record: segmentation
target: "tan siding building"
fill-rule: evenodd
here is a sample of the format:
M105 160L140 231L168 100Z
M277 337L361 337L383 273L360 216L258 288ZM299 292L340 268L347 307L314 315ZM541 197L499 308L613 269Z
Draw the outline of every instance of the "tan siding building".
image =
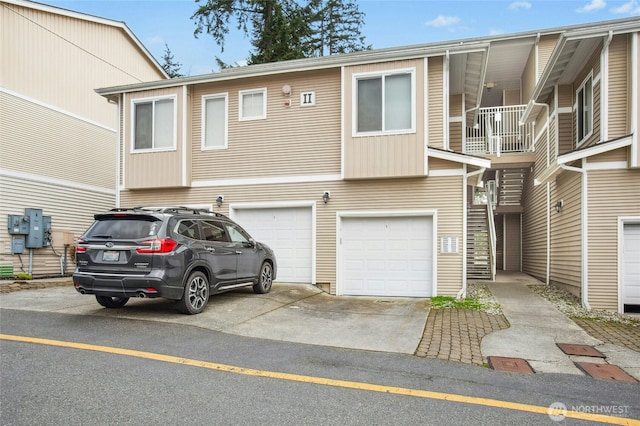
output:
M117 108L95 92L96 88L106 85L136 83L166 78L164 71L124 24L28 1L2 0L0 4L0 117L0 187L2 202L0 209L0 223L4 232L0 233L0 265L13 272L42 276L69 275L73 270L73 241L92 223L92 213L114 207L117 203ZM8 215L22 216L30 208L42 210L42 215L51 218L51 242L45 239L43 247L25 247L25 235L8 233Z
M180 205L204 207L233 217L258 240L264 237L277 253L279 281L318 285L332 294L428 297L439 294L465 296L467 279L492 279L503 271L521 271L580 295L585 306L621 311L640 302L640 285L631 279L620 247L629 241L626 228L640 223L640 191L637 125L639 97L629 91L638 87L638 35L640 24L635 18L543 31L379 50L237 68L214 74L101 88L98 93L119 104L121 127L118 142L119 206ZM158 140L145 137L133 111L138 108L174 118ZM166 171L162 177L152 173L159 167Z

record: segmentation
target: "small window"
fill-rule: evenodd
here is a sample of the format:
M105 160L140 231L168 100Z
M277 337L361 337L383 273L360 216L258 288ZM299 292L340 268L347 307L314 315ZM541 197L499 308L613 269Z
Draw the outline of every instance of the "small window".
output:
M405 71L379 75L363 75L355 77L355 134L372 133L399 133L413 131L415 126L415 102L413 93L414 71Z
M265 119L267 106L266 104L267 92L266 88L261 89L242 91L239 92L239 120L252 120Z
M197 222L190 220L184 220L179 222L176 232L181 235L194 239L200 239L200 234Z
M226 227L229 234L232 242L237 243L249 243L250 237L240 228L234 225L230 224L226 224Z
M226 234L224 228L220 223L212 221L202 221L202 228L203 234L202 239L207 241L220 242L229 242L229 239Z
M577 145L581 145L592 133L593 127L593 87L592 76L589 76L582 84L576 93L576 117Z
M202 149L223 149L227 148L228 121L227 108L228 96L226 94L204 97L202 104L203 111L202 116Z
M176 146L175 139L175 116L174 105L175 103L173 98L165 98L146 101L134 101L133 106L133 150L163 150L172 149Z

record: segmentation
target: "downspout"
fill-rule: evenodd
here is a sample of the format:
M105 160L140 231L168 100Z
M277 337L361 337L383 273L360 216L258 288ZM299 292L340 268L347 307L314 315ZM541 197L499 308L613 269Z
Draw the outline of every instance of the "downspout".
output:
M608 49L613 37L613 31L609 31L608 37L605 40L601 55L601 67L600 92L601 102L600 115L601 113L600 122L600 139L603 141L608 140L608 84L609 80L608 75L608 53L609 55Z
M586 157L582 161L582 168L575 167L562 164L559 166L564 170L580 173L582 174L581 197L582 201L581 206L581 253L582 266L581 271L581 302L583 307L587 309L591 309L588 300L588 230L588 226L587 222L588 218L588 201L587 197L588 193L587 188L587 184Z
M551 211L550 186L550 182L546 182L546 197L547 215L546 220L547 224L546 235L546 249L547 253L546 260L546 273L545 282L548 287L550 284L550 254L551 228L550 219Z
M463 191L463 240L463 260L462 271L463 277L461 290L456 294L456 299L460 299L466 297L467 287L467 215L467 187L468 179L474 176L484 173L486 169L483 168L466 174L467 166L465 163L464 168Z
M445 54L444 62L443 79L443 91L444 95L443 98L444 126L444 135L443 147L446 151L450 149L449 130L449 94L449 75L450 57L450 53L448 49Z

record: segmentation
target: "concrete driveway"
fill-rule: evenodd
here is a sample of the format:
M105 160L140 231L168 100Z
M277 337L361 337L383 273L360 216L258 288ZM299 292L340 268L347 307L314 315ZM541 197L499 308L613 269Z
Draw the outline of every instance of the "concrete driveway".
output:
M178 313L174 302L163 299L131 299L123 309L106 309L97 304L95 297L77 293L71 285L67 286L5 293L0 298L0 308L60 313L74 315L89 315L184 324L227 333L251 337L318 345L378 351L413 354L421 340L429 310L430 301L426 299L370 297L345 297L328 295L314 286L301 284L275 284L269 294L261 295L254 294L251 289L242 289L227 293L212 296L204 312L197 315L185 315Z

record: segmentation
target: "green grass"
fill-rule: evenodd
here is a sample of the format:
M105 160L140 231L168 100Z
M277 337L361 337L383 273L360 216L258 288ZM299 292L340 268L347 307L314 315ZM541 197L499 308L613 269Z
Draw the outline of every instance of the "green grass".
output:
M467 298L459 300L453 297L449 296L436 296L431 298L431 308L436 309L468 309L482 311L491 307L485 304L474 298Z

